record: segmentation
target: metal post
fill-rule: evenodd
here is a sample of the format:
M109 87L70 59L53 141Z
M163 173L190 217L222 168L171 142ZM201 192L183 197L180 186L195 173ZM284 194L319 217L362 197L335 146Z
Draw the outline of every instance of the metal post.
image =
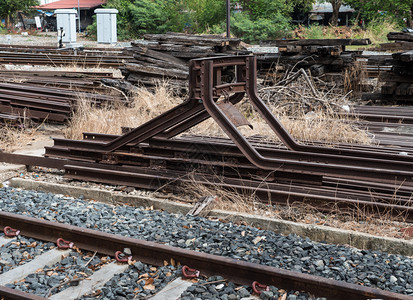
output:
M227 15L226 13L226 21L227 25L226 23L227 34L226 32L227 38L230 38L230 0L226 0L226 11Z
M80 23L80 0L78 0L78 32L81 32Z

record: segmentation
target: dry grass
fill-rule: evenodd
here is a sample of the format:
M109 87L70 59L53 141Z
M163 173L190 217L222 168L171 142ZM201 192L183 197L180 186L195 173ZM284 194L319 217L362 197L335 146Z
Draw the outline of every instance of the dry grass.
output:
M338 209L328 213L319 211L304 201L302 202L287 203L286 205L270 204L263 204L254 194L225 189L215 186L207 186L197 183L195 180L183 187L182 197L188 199L193 203L203 196L218 196L218 199L214 203L213 209L232 211L279 219L308 224L320 225L349 230L362 232L375 235L409 239L400 232L401 227L402 228L411 226L407 223L403 223L404 216L395 217L389 212L373 215L358 207L355 207L346 211Z
M346 95L333 94L332 91L318 92L315 96L307 83L299 79L287 86L260 87L260 95L274 114L279 119L286 129L295 138L302 141L321 141L329 143L351 143L370 144L371 140L366 132L359 129L352 125L352 120L339 114L342 110L342 106L347 103ZM120 134L122 127L136 127L184 101L175 96L166 83L160 83L153 93L144 88L139 88L132 98L132 104L128 107L120 105L115 108L110 106L99 108L90 105L88 99L79 99L79 106L73 117L65 134L67 138L76 139L81 139L83 132L94 132L112 134ZM246 136L265 136L269 140L279 140L269 127L251 107L248 101L244 101L237 106L253 126L254 131L245 126L239 130ZM190 134L196 134L214 136L226 136L222 130L214 120L210 119L188 130Z
M266 102L267 106L282 124L287 131L296 139L304 142L320 141L331 144L336 143L348 143L371 144L372 140L366 131L361 130L354 125L355 119L342 114L344 107L348 105L348 98L346 94L338 94L332 90L328 90L323 92L316 91L316 96L305 80L298 78L298 80L286 86L282 85L278 86L263 87L259 87L259 93L261 98ZM249 136L257 135L266 137L269 141L278 141L277 136L265 122L259 114L254 111L247 100L237 106L253 127L254 131L247 127L239 128L244 135ZM221 129L213 120L206 120L201 124L191 129L189 133L196 134L226 136Z
M152 119L163 112L181 103L182 99L173 96L172 91L168 88L166 83L160 83L153 93L144 88L139 88L132 97L129 107L118 103L116 107L108 105L109 106L98 107L92 104L94 100L82 98L78 99L78 105L74 114L65 133L66 137L72 139L82 139L82 132L91 132L113 134L121 134L121 127L136 127Z
M365 62L359 61L355 61L351 66L351 67L345 70L344 77L344 89L346 93L352 93L353 98L354 97L359 96L363 91L363 84L367 79L367 73L365 65Z
M7 124L3 124L0 128L0 150L6 152L12 152L22 148L28 144L34 139L37 134L36 128L24 127L25 126L17 127Z

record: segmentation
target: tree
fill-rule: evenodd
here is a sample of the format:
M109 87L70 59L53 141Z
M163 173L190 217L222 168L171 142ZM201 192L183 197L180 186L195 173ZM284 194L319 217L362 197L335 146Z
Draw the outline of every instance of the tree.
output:
M332 11L332 16L330 19L329 23L333 26L337 26L338 24L338 20L339 10L342 4L342 0L329 0L330 4L331 2L333 13Z
M185 3L188 9L191 14L191 19L192 23L191 26L193 31L198 32L203 32L214 26L225 22L226 18L226 0L186 0Z
M413 0L379 0L375 1L361 0L345 0L345 2L360 12L360 15L367 21L376 19L382 17L390 18L397 22L401 25L406 25L413 28Z
M256 42L260 40L280 38L285 36L290 27L290 16L294 7L294 1L278 0L242 0L238 2L243 6L243 11L233 15L232 30L235 35L241 37L248 42Z
M295 0L291 2L293 3L293 4L297 9L297 7L301 10L306 11L310 11L312 8L313 4L314 4L318 1L314 0Z
M30 8L39 4L38 0L1 0L0 3L0 19L5 19L6 21L6 27L10 27L10 18L16 13L20 11L24 12L30 9Z
M147 33L163 33L167 31L181 31L185 28L185 24L189 22L190 13L186 10L185 0L110 0L103 6L106 8L116 8L118 11L117 21L118 37L120 40L137 38ZM92 36L97 34L96 19L94 23L88 27L88 31Z

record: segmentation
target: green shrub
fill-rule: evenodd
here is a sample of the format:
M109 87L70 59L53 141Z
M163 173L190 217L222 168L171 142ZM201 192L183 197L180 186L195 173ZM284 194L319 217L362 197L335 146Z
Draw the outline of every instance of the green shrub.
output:
M401 31L401 26L397 21L392 18L385 18L379 17L381 18L374 19L369 22L368 23L365 30L365 37L370 39L373 44L378 44L388 42L387 35L390 32L397 31Z
M306 38L309 39L324 39L323 26L316 25L312 25L307 28L306 29Z
M162 33L166 31L166 27L167 17L165 13L165 7L163 2L158 0L153 1L149 0L142 0L140 1L136 1L128 6L129 12L128 11L130 25L132 30L134 30L130 33L134 36L141 36L146 33L151 33L153 32Z
M287 36L290 29L291 29L288 22L288 19L284 16L280 14L271 19L267 18L258 18L252 21L250 17L247 13L241 12L233 15L231 26L231 32L237 37L239 37L246 42L251 43L255 43L264 40L281 38Z

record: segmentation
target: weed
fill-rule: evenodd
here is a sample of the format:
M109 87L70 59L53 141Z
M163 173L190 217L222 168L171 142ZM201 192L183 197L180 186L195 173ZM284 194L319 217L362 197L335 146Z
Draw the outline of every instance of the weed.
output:
M356 205L345 210L339 208L339 203L335 203L333 198L330 205L331 211L327 213L318 210L305 199L302 201L291 202L287 201L285 205L273 204L263 204L254 193L248 193L237 190L225 189L217 186L200 184L194 181L183 186L182 198L190 199L194 202L198 199L204 196L219 196L214 205L214 209L227 210L240 213L244 213L308 224L320 225L361 232L382 236L404 238L409 239L400 232L401 228L411 226L404 222L406 215L402 214L396 216L390 211L377 211L360 207ZM377 201L376 196L372 194L372 201ZM395 200L393 204L401 204Z
M0 151L11 152L21 148L29 143L37 134L37 128L33 128L32 126L28 125L23 115L20 125L18 126L6 123L0 127Z
M387 35L389 32L398 31L402 28L397 23L389 19L380 18L380 19L373 20L368 23L365 29L363 29L356 25L350 27L344 26L324 26L314 25L307 27L300 25L294 30L294 36L301 39L324 39L347 38L355 39L366 38L370 39L373 45L388 42Z
M104 105L100 107L94 105L93 99L79 98L77 102L77 106L69 123L69 125L65 132L66 137L72 139L82 139L82 132L94 132L112 134L121 134L121 127L136 127L152 119L163 112L183 102L180 98L174 97L171 90L167 88L167 83L159 83L154 93L144 88L139 88L133 96L131 103L127 105L120 103L112 105Z

